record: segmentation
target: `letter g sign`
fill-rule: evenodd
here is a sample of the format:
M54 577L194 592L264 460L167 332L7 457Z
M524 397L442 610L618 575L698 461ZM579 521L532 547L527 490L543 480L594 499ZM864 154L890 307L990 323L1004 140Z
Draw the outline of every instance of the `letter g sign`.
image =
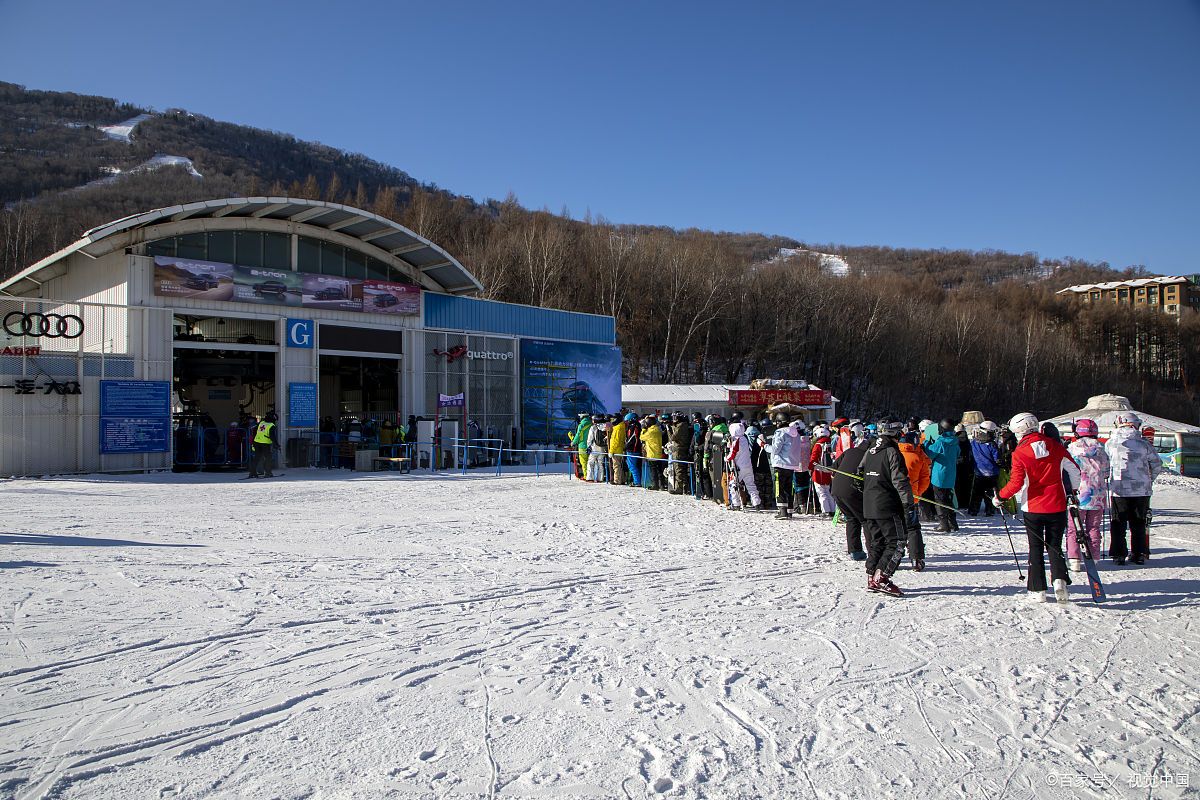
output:
M287 329L287 346L297 348L304 348L309 349L313 348L314 330L314 320L287 319L286 323Z

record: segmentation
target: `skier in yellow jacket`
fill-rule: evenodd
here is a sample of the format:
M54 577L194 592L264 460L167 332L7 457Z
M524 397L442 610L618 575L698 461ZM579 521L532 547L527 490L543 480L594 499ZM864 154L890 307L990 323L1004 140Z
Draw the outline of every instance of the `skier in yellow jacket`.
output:
M662 489L664 484L663 477L665 466L662 431L654 415L648 415L643 421L642 427L641 440L643 447L643 456L647 459L645 469L648 476L649 484L647 488L654 489Z
M626 427L625 421L618 416L610 418L612 427L610 433L608 450L612 467L612 482L617 485L624 485L627 481L624 447L625 443Z

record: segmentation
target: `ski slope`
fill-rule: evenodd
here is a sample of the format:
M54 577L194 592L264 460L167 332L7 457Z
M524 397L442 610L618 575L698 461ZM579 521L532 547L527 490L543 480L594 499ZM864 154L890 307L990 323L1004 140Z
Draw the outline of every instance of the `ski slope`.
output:
M1176 477L1159 481L1152 559L1145 568L1102 567L1111 600L1097 608L1077 581L1070 606L1028 604L998 520L965 520L961 535L928 535L928 571L896 574L908 597L893 599L866 593L860 565L843 559L844 534L826 522L734 513L685 497L529 475L408 476L296 470L271 482L202 473L0 482L0 798L392 797L629 798L918 798L1195 797L1200 783L1200 633L1195 612L1200 601L1200 482Z
M155 116L150 113L142 113L122 122L107 126L100 126L99 129L107 138L118 141L122 141L128 144L132 142L132 134L139 124Z

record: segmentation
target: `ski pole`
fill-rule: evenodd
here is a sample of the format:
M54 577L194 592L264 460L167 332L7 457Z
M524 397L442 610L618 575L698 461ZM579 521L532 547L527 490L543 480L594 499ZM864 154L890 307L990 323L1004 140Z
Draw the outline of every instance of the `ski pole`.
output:
M1025 578L1016 553L1006 515L1003 510L1002 506L997 506L1002 519L1014 558L1014 561L1018 569L1019 577L1019 581L1024 582ZM993 492L993 496L998 498L998 493Z
M860 481L863 479L860 476L842 471L829 466L823 466L817 465L815 469L832 472ZM915 496L916 500L949 510L957 514L958 510L950 506L919 496Z

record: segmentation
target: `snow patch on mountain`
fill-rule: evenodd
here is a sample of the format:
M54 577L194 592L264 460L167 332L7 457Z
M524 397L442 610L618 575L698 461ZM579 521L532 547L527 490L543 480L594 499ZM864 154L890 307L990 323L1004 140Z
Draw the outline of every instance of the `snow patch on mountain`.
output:
M153 171L166 167L181 166L192 176L196 178L203 178L202 174L196 169L192 160L186 157L174 155L159 154L132 168L125 170L110 166L101 169L108 174L103 177L89 182L80 188L81 189L97 186L109 185L114 183L124 176Z
M848 262L841 256L814 251L802 248L780 248L778 253L771 261L781 261L798 256L809 255L816 257L821 268L832 275L839 277L847 277L850 268Z
M105 136L111 139L127 143L131 143L131 136L133 132L140 123L151 118L154 114L146 113L142 113L128 120L113 125L105 126L100 126L99 130L105 134Z

